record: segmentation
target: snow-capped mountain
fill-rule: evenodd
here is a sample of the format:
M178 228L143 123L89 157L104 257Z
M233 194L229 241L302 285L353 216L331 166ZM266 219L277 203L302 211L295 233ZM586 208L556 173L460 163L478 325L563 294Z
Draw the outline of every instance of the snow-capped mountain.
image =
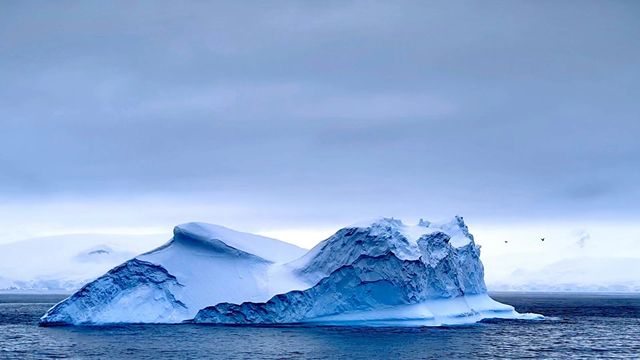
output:
M518 269L510 273L507 281L498 281L491 284L491 291L524 291L565 292L615 292L636 293L640 292L640 259L631 257L625 258L621 257L617 258L574 257L557 261L533 270Z
M144 250L161 245L163 236L153 235L131 235L73 234L34 238L7 244L0 244L0 291L44 292L68 293L75 291L88 282L93 280L115 266L133 257Z
M513 307L495 302L486 293L479 250L461 217L456 218L440 225L421 220L416 226L408 226L396 219L385 218L344 228L309 251L269 238L238 232L218 226L199 223L192 223L176 226L172 240L164 246L139 256L113 269L51 309L41 319L41 324L176 323L187 320L199 323L295 323L299 322L389 324L393 323L431 325L477 321L489 317L519 318L534 316L517 314Z

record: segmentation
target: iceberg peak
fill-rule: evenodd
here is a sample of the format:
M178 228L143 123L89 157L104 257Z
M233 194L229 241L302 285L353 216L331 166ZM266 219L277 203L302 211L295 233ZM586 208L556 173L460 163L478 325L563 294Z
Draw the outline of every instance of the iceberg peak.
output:
M473 242L473 235L469 232L462 216L456 215L451 220L440 222L431 222L421 218L416 225L407 225L402 220L392 217L382 217L367 221L358 222L347 227L348 228L373 229L379 234L386 232L390 233L394 232L398 232L415 245L420 237L431 234L435 232L442 232L450 236L452 245L456 247L461 247Z
M220 232L219 230L230 230L218 225L208 224L200 222L190 222L175 226L173 230L174 236L183 236L191 238L198 239L206 240L217 237L222 237L216 234Z

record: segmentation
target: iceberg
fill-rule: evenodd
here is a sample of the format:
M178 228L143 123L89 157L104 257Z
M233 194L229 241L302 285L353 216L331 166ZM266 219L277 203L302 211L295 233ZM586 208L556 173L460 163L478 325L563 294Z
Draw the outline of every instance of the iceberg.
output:
M395 218L382 218L346 227L308 251L277 240L203 223L189 223L175 227L173 237L167 244L119 265L50 309L41 319L41 325L139 323L260 324L284 324L303 323L345 325L397 325L420 326L469 323L488 318L528 319L541 317L534 314L520 314L511 306L494 301L487 294L479 248L461 217L457 216L449 222L433 223L422 220L416 225L410 226Z

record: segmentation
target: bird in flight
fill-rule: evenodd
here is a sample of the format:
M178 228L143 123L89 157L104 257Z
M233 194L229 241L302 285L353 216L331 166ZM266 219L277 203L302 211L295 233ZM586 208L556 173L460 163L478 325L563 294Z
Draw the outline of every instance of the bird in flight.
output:
M541 241L544 242L545 240L544 236L542 239L541 237Z

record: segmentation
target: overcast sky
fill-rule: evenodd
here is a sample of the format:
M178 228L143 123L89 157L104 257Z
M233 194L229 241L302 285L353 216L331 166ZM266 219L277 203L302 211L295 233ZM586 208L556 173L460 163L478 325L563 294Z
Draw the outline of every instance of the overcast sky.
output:
M42 233L72 231L117 231L121 229L169 229L175 223L197 219L252 230L303 228L331 228L373 216L444 218L459 214L478 224L615 221L633 224L640 216L640 2L614 1L351 2L205 2L1 1L0 11L0 235L6 240Z

